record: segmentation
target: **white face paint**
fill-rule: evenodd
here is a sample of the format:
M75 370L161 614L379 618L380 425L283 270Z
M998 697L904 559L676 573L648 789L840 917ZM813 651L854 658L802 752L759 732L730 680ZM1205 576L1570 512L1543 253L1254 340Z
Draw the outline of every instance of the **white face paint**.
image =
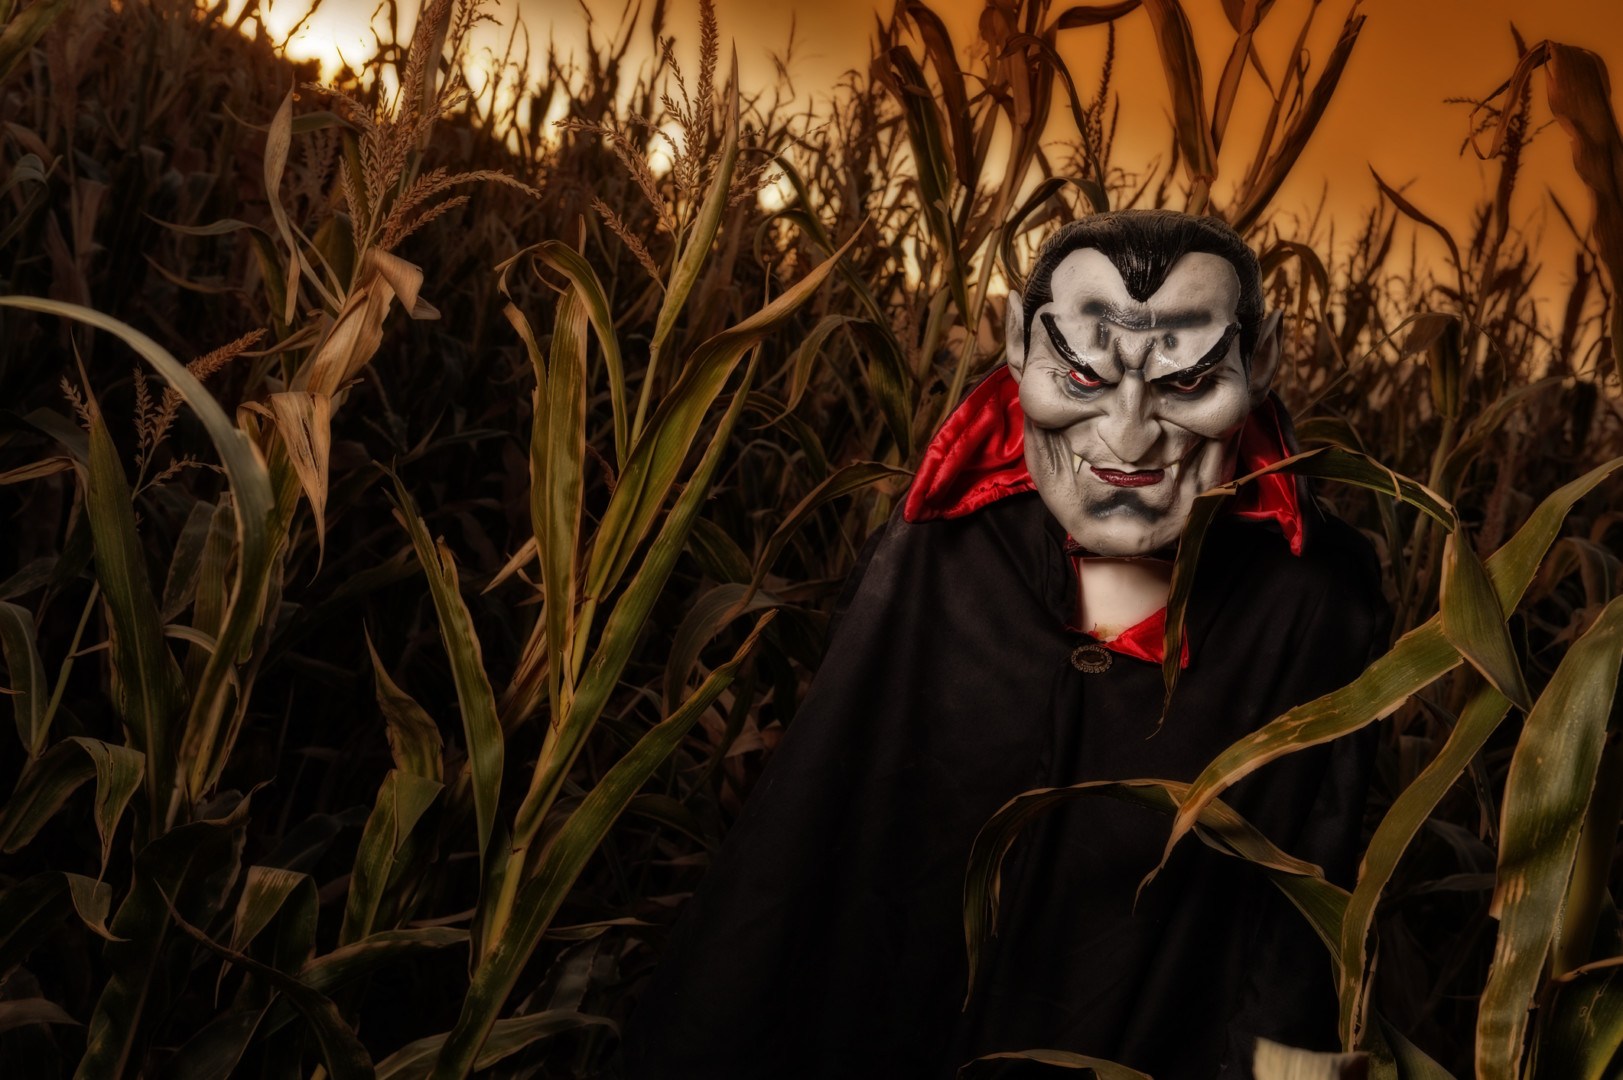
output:
M1272 372L1272 357L1257 357L1262 366L1249 379L1241 357L1237 308L1240 286L1237 270L1223 257L1205 252L1187 253L1174 264L1158 291L1143 303L1131 297L1116 267L1097 249L1081 249L1068 254L1052 274L1052 300L1034 312L1026 349L1011 349L1010 362L1025 417L1025 457L1043 502L1078 544L1099 555L1122 557L1145 555L1176 543L1197 494L1233 478L1238 431L1252 407L1261 400ZM1018 341L1020 312L1018 296L1010 296L1009 341ZM1273 346L1270 321L1256 352Z

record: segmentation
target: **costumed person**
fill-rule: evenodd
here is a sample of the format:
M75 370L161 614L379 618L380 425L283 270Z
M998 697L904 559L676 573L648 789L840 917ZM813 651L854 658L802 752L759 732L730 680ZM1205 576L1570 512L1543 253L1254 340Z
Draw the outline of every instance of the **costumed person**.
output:
M1170 819L1153 811L1103 798L1071 801L1025 831L1004 862L998 935L969 988L962 911L966 865L977 830L1009 799L1032 788L1143 778L1188 781L1229 744L1291 708L1351 681L1385 643L1387 616L1372 548L1358 532L1321 509L1298 481L1277 474L1246 486L1208 531L1186 616L1183 669L1163 722L1162 642L1172 556L1196 495L1293 452L1289 417L1269 386L1280 357L1279 315L1265 316L1258 261L1236 233L1217 220L1163 211L1126 211L1092 216L1063 228L1043 246L1023 297L1010 293L1006 321L1007 359L955 411L928 448L901 511L866 550L841 599L826 657L803 704L677 926L627 1029L623 1065L629 1080L949 1079L968 1060L1002 1050L1063 1049L1119 1062L1163 1080L1247 1077L1257 1036L1305 1048L1335 1049L1335 995L1326 948L1258 869L1190 841L1134 900L1141 881L1160 861ZM1348 884L1354 872L1372 745L1366 736L1296 753L1239 782L1223 798L1284 849Z

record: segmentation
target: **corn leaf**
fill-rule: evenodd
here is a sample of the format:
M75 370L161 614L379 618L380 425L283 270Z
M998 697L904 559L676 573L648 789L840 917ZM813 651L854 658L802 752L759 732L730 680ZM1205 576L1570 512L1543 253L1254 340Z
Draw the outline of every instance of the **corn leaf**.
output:
M238 902L233 919L230 946L232 950L242 952L270 922L299 885L310 880L309 875L296 871L259 865L247 868L243 890Z
M391 769L382 783L372 812L363 831L353 867L343 921L338 940L340 946L352 944L371 934L383 893L396 866L396 860L413 828L444 786L440 782L397 769Z
M331 993L373 973L383 964L427 952L467 944L468 932L449 927L422 927L407 929L381 931L312 959L299 970L299 980L321 993Z
M769 539L752 577L749 591L752 595L771 570L773 564L801 525L821 506L833 499L852 493L880 480L892 477L903 478L912 476L911 471L873 462L855 462L841 468L813 489L791 509Z
M555 1035L585 1027L601 1026L617 1032L619 1026L610 1018L582 1013L572 1009L554 1009L496 1021L474 1065L475 1071L482 1071L537 1042ZM377 1064L376 1080L427 1080L448 1032L413 1041Z
M193 503L175 545L166 577L161 600L160 616L165 625L174 622L192 602L196 594L203 552L217 507L206 501L200 500Z
M38 1024L49 1024L82 1026L59 1005L43 997L31 997L0 1002L0 1033L22 1026Z
M1190 796L1175 819L1166 850L1167 854L1193 822L1203 803L1264 764L1293 751L1328 742L1391 714L1411 695L1460 664L1463 659L1443 635L1440 614L1408 633L1350 684L1291 710L1228 747L1202 771L1190 787ZM1502 610L1516 608L1572 506L1621 465L1623 459L1614 459L1560 488L1541 503L1514 536L1489 558L1485 567ZM1174 570L1174 591L1178 586L1179 567ZM1170 600L1167 621L1173 623Z
M234 661L257 627L276 549L267 526L275 503L263 461L247 436L233 425L212 395L169 353L136 329L91 309L49 300L9 296L0 298L0 305L60 315L117 335L154 367L193 411L210 436L230 482L236 516L238 547L237 573L228 616L218 637L219 650L206 662L188 715L183 760L189 768L188 789L196 796L224 763L215 754ZM104 554L124 570L118 574L119 597L103 582L120 634L139 633L141 642L115 646L115 667L122 650L128 650L128 675L141 678L142 717L167 714L176 706L180 692L178 676L158 634L157 609L145 584L145 571L126 495L122 513L103 506L103 524L99 529L92 511L92 531L96 538L98 578ZM138 748L148 753L149 787L159 822L164 820L173 750L167 730L161 730L155 747L148 731ZM117 483L128 492L110 440L103 452L112 458L97 467L93 450L90 473L111 476L110 466L118 466ZM146 599L135 599L137 576ZM113 513L117 523L104 520Z
M1623 1045L1623 968L1615 965L1578 973L1557 983L1548 1005L1542 1011L1534 1059L1529 1073L1531 1080L1602 1080L1610 1074L1614 1059Z
M325 509L328 492L328 473L331 437L330 430L331 398L326 394L296 391L271 394L268 402L291 464L309 501L316 529L319 554L317 567L324 556L325 534Z
M521 888L512 919L477 970L455 1027L447 1036L432 1075L437 1080L463 1080L473 1068L507 996L585 864L640 787L678 745L709 706L730 683L772 616L765 614L731 660L717 668L676 712L650 730L608 771L561 828L532 877Z
M116 939L104 948L104 960L109 971L86 1031L86 1049L74 1075L75 1080L94 1080L123 1075L127 1065L137 1053L151 1012L161 1016L167 1004L154 995L154 978L169 939L170 897L190 922L206 922L214 919L238 873L249 803L240 799L223 817L196 821L176 828L145 846L135 858L131 887L111 921L110 932Z
M982 1062L1011 1059L1032 1061L1067 1069L1087 1069L1099 1080L1152 1080L1149 1075L1119 1064L1102 1059L1062 1050L1033 1049L1033 1050L1000 1052L980 1056L959 1069L959 1075L969 1077L976 1076L975 1064Z
M1399 1080L1456 1080L1450 1073L1411 1042L1379 1013L1374 1013L1384 1041L1393 1057Z
M544 380L537 371L538 388L530 450L531 474L531 520L540 558L548 646L550 693L555 717L564 710L572 686L570 658L576 623L576 569L584 489L587 310L574 286L569 287L558 302L548 366Z
M1174 123L1185 167L1193 183L1208 186L1217 174L1217 154L1206 112L1201 67L1189 20L1178 0L1144 0L1143 7L1150 17L1173 105Z
M586 670L563 723L549 726L529 791L519 809L514 824L515 849L528 847L562 786L562 782L618 682L632 651L698 516L729 439L746 402L754 371L752 364L712 438L705 455L687 483L633 579L607 619L597 651Z
M32 614L26 609L9 603L0 602L0 648L3 652L9 674L11 698L19 738L30 759L37 759L44 747L48 732L49 702L52 690L39 655Z
M0 892L0 977L7 976L26 960L32 949L46 939L66 914L61 901L68 888L62 874L51 870L31 875Z
M578 301L583 304L599 341L607 371L613 420L616 467L623 470L630 449L629 442L625 374L612 314L603 285L590 264L582 255L559 241L549 240L539 244L538 252L542 260L569 279L575 289Z
M1419 830L1508 713L1510 701L1490 685L1481 687L1467 703L1440 751L1393 802L1376 829L1363 856L1358 881L1347 904L1340 941L1340 1027L1343 1046L1357 1045L1367 999L1369 939L1377 904L1396 867Z
M1205 534L1225 501L1242 487L1268 475L1280 473L1335 480L1361 486L1411 503L1449 531L1455 527L1456 517L1452 506L1418 482L1398 474L1365 455L1338 445L1327 445L1295 455L1196 496L1179 542L1169 594L1164 641L1163 677L1169 703L1180 671L1178 659L1182 655L1183 623Z
M377 654L368 632L365 637L373 668L376 698L386 723L386 732L396 769L436 782L443 782L443 739L435 722L418 703L392 681Z
M973 985L987 942L997 931L1002 861L1021 831L1034 819L1061 805L1081 799L1109 797L1169 813L1186 803L1189 785L1165 780L1133 780L1125 781L1092 781L1061 788L1034 789L1009 800L979 831L972 846L964 890L964 921L969 971L969 986ZM1338 936L1347 893L1325 880L1321 869L1281 850L1233 809L1215 799L1203 807L1195 829L1202 840L1213 848L1258 865L1306 917L1323 940L1333 945Z
M289 254L289 262L283 291L284 305L279 314L282 323L291 324L294 320L297 304L297 288L302 262L298 241L295 237L280 199L281 182L291 145L292 129L292 106L296 96L295 89L290 88L273 118L267 134L264 155L264 184L273 218Z
M660 405L642 438L638 439L602 519L587 568L584 595L600 602L616 585L651 528L711 406L745 352L784 323L815 292L857 238L855 234L834 255L749 318L709 339L694 352L678 381Z
M96 777L95 822L101 842L101 867L104 874L117 827L129 802L144 778L146 759L139 751L85 737L74 737L70 740L84 750L93 764Z
M1255 1044L1253 1070L1255 1080L1361 1080L1367 1074L1368 1060L1364 1053L1329 1053L1306 1050L1274 1042L1266 1038L1258 1037Z
M867 361L866 372L870 389L896 445L899 460L906 461L912 453L913 398L910 390L911 378L899 346L892 334L867 320L853 320L848 326L849 331L860 344Z
M1623 655L1623 601L1614 600L1588 632L1570 649L1527 718L1506 779L1497 876L1492 911L1500 919L1499 938L1477 1016L1477 1062L1481 1080L1514 1080L1521 1060L1529 1008L1557 926L1585 812L1591 796Z
M687 687L688 680L703 648L722 628L743 615L760 609L779 606L780 601L769 594L762 594L740 583L724 583L709 590L695 602L683 619L674 636L665 668L664 689L664 710L667 715L675 709Z
M106 925L106 920L111 908L113 890L110 884L78 874L64 873L63 877L67 883L69 895L75 909L81 920L92 932L111 942L119 942L123 940L110 932Z
M1524 712L1532 708L1532 699L1514 649L1506 621L1510 613L1501 609L1492 585L1470 542L1457 531L1446 537L1440 595L1440 615L1444 636L1497 690Z
M334 1080L373 1080L375 1073L369 1055L332 1001L300 980L246 955L214 942L208 935L190 923L171 905L170 914L179 929L209 951L234 964L241 966L274 987L304 1017L314 1035L329 1076Z
M485 671L481 645L473 627L471 616L460 594L455 559L445 544L432 541L411 497L397 476L393 478L396 503L429 583L443 641L451 662L468 750L475 807L478 849L482 865L493 827L504 767L504 744L492 690Z
M11 854L26 846L38 832L61 808L78 787L95 775L94 765L72 742L65 741L56 744L26 766L11 797L0 812L0 853Z
M69 0L35 0L20 12L13 11L0 27L0 82L4 81L27 57L30 51L54 22L69 6Z

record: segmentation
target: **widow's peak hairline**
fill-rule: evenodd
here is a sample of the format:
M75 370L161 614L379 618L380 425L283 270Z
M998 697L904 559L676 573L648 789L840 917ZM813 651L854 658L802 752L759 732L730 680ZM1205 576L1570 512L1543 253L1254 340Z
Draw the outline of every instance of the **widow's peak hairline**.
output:
M1142 304L1158 291L1173 267L1185 254L1204 252L1222 257L1235 268L1241 290L1236 300L1236 316L1241 326L1241 354L1248 370L1264 319L1260 264L1241 236L1221 220L1164 210L1126 210L1093 215L1068 224L1043 243L1022 298L1022 346L1029 347L1035 310L1052 300L1052 274L1072 251L1096 249L1117 269L1129 295Z

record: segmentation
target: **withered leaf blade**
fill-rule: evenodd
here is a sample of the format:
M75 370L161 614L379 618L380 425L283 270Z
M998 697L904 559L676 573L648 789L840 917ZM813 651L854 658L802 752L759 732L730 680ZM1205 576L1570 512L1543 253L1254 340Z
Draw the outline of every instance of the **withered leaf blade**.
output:
M287 450L290 461L309 500L316 527L320 557L324 557L325 525L325 508L328 492L331 435L330 430L331 400L327 394L302 391L289 391L271 395L269 399L270 408Z

